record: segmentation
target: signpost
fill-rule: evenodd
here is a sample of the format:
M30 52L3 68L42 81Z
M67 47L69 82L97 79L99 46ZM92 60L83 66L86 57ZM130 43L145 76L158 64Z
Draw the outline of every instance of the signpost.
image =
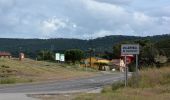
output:
M138 55L139 53L139 44L122 44L121 47L121 55Z
M65 55L64 54L56 53L55 56L55 60L59 62L64 62L65 60Z
M60 54L60 61L63 62L65 61L65 55L64 54Z
M126 59L128 54L129 55L136 55L136 79L138 76L138 62L139 48L139 44L122 44L121 47L121 55L125 55L125 86L127 86L128 80L128 69Z
M56 61L60 61L60 53L56 53L55 58Z

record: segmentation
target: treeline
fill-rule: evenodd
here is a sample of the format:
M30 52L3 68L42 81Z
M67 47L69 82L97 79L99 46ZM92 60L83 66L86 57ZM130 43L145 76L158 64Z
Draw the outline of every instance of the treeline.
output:
M170 54L169 51L169 43L170 35L166 34L168 35L161 35L146 37L125 36L118 35L108 36L91 40L70 39L58 38L60 39L7 39L1 38L0 41L0 51L6 51L11 52L13 56L17 57L20 51L25 53L27 57L33 58L35 59L40 52L41 51L48 51L64 53L66 50L73 49L79 49L85 52L85 56L88 56L86 52L87 52L89 48L93 48L95 50L94 55L103 56L109 57L106 55L102 55L105 54L111 54L113 53L113 45L116 45L123 42L123 41L148 40L153 43L156 47L157 48L164 51L167 56L168 54L168 58ZM166 43L167 45L164 44ZM112 56L114 55L110 55ZM115 54L114 56L116 56Z
M111 52L107 52L107 51L102 55L100 56L107 59L114 59L121 58L121 44L139 44L140 46L139 63L140 67L142 68L143 66L148 67L148 66L151 67L160 67L166 64L170 63L170 38L163 38L160 40L156 41L152 41L149 39L140 39L128 41L123 41L114 45L113 47L113 51ZM134 68L135 62L130 65L131 66L130 68ZM130 69L132 70L134 69Z

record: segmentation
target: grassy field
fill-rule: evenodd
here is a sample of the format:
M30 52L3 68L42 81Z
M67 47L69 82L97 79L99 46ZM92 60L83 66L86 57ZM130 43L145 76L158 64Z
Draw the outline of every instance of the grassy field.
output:
M158 69L155 68L142 70L140 73L140 79L138 80L138 84L137 86L133 76L129 82L129 86L125 88L123 87L123 83L118 83L111 86L108 86L103 89L102 93L98 94L82 94L76 97L74 100L170 100L170 67L166 67Z
M64 64L59 64L51 62L47 62L31 60L32 59L26 59L22 61L20 61L17 59L2 59L1 57L0 62L0 84L9 84L16 83L31 82L42 81L53 80L57 80L73 78L80 77L86 77L94 75L96 73L95 70L89 69L86 73L85 69L77 66L73 66Z

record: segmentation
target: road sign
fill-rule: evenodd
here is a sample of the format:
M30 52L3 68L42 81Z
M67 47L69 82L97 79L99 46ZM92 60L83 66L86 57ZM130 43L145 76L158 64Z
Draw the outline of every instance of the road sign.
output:
M60 59L60 53L56 53L55 58L55 60L59 61Z
M121 55L133 55L136 54L134 55L139 54L139 44L122 44L121 47Z
M64 62L65 60L65 55L64 54L60 54L60 61Z
M139 44L122 44L121 47L121 55L124 55L125 57L125 86L127 86L128 80L128 73L127 60L127 56L130 55L136 55L136 79L137 81L138 73L138 60L139 48Z

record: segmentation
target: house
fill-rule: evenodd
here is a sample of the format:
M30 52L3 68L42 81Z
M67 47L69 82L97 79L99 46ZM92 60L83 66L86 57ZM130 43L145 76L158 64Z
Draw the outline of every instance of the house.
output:
M122 55L120 59L113 59L111 62L115 68L121 71L122 72L124 72L125 66L125 55ZM131 62L132 64L133 59L134 61L134 56L132 55L126 55L126 63L128 66Z
M25 57L24 53L20 53L19 56L19 60L22 61Z
M106 70L111 68L108 68L106 65L109 65L110 62L110 60L104 59L103 58L98 58L98 57L91 57L91 58L84 59L84 63L86 64L84 66L86 66L86 67L91 67L96 69L99 69L99 70ZM90 64L90 62L92 63ZM91 65L91 66L90 66Z
M11 53L7 52L0 52L0 58L9 58L9 60L12 56Z
M105 59L101 58L97 59L96 65L97 64L99 68L97 69L101 70L108 71L110 70L110 60Z
M125 64L123 59L114 59L110 61L112 62L110 63L112 63L114 68L117 68L115 69L122 71L120 72L124 72Z

